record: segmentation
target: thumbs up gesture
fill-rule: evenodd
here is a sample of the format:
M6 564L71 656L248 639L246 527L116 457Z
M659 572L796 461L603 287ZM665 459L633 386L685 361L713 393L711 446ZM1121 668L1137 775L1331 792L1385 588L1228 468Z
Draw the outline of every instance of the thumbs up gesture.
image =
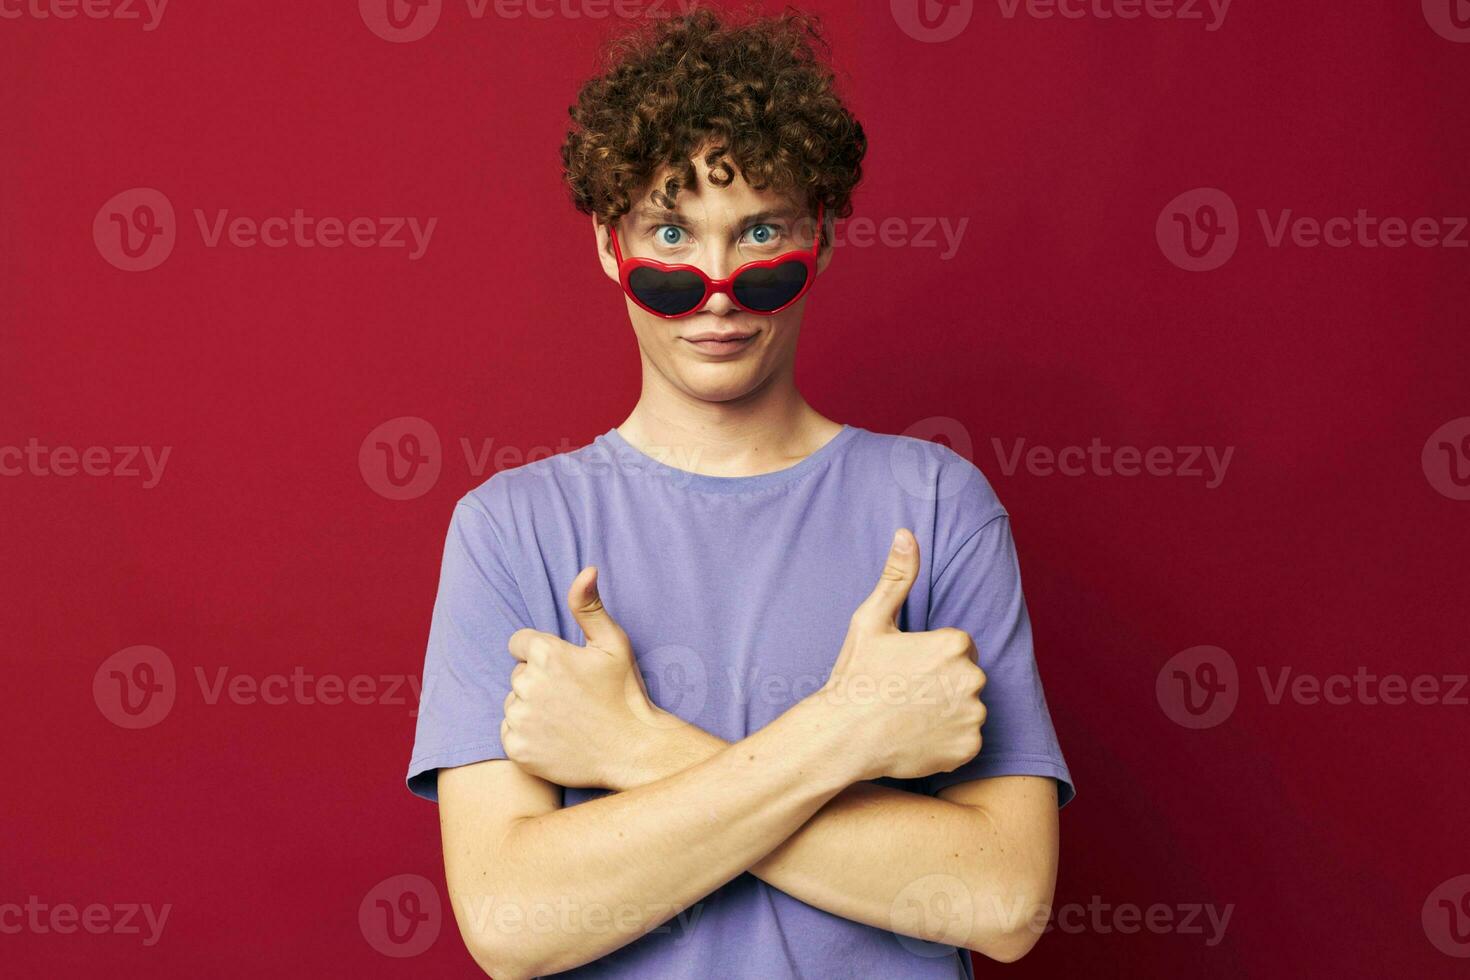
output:
M525 771L562 786L584 788L613 788L623 781L614 768L634 755L652 726L659 727L665 714L651 704L628 637L604 606L597 588L597 569L589 565L572 581L566 600L588 643L582 648L551 634L529 629L517 630L508 640L508 651L520 663L513 669L501 727L501 741L507 756Z
M956 768L979 754L986 710L979 697L985 681L970 634L952 626L924 632L903 632L897 628L897 616L919 572L920 559L917 543L907 528L896 533L876 588L853 612L843 645L827 683L811 697L843 715L854 734L854 748L869 761L867 779L882 777L915 778Z

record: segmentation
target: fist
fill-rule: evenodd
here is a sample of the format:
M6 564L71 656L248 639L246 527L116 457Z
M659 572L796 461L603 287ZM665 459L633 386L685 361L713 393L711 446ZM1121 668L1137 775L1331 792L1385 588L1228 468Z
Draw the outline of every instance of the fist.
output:
M564 787L612 788L620 782L617 769L657 722L658 711L650 702L628 638L603 605L596 587L596 568L584 568L569 588L567 603L588 641L582 648L553 635L530 629L517 630L508 641L509 654L519 662L511 672L511 690L504 703L501 740L508 757L528 773Z
M855 734L854 743L864 753L869 777L915 778L953 769L976 757L982 747L981 730L987 712L979 696L986 681L970 634L951 626L924 632L903 632L897 628L897 616L918 574L920 559L917 543L907 528L898 530L876 588L855 611L828 682L816 695L847 716Z

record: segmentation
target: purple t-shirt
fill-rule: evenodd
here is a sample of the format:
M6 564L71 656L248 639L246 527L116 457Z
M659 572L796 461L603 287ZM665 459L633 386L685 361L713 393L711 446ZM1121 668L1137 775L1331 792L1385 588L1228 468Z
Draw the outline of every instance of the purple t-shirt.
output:
M761 729L827 680L855 608L875 586L896 527L909 527L919 541L922 568L898 620L904 631L957 627L971 633L988 679L982 698L988 709L981 754L954 771L914 780L879 781L928 796L963 780L1018 774L1054 777L1063 805L1074 795L1038 676L1008 517L986 480L968 460L936 443L846 426L820 449L787 469L743 478L689 473L688 460L659 460L633 447L613 428L585 447L498 473L458 502L450 525L427 649L417 732L406 782L413 793L436 800L437 769L505 757L498 733L513 665L506 641L519 628L530 627L581 645L586 639L563 601L572 579L587 565L599 566L599 594L632 643L652 700L661 707L730 742ZM761 978L896 977L953 979L971 974L968 953L863 925L805 904L746 872L656 931L565 976L640 978L711 976ZM562 805L571 806L604 795L604 791L566 788Z

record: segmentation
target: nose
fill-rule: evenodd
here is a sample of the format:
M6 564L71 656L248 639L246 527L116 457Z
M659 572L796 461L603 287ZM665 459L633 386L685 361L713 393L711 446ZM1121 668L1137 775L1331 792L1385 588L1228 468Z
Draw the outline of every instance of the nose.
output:
M706 303L699 311L719 316L729 315L739 309L731 301L729 296L723 293L716 292L712 294Z
M705 272L713 279L722 279L732 274L739 262L738 254L713 256ZM719 316L724 316L739 311L728 294L714 291L700 311Z

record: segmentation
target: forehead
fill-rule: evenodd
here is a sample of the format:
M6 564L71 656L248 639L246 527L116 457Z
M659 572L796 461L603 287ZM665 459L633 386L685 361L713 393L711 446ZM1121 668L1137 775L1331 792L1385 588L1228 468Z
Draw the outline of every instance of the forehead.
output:
M673 170L666 166L656 173L640 197L635 199L629 219L654 221L673 216L690 223L715 225L739 223L753 216L799 218L804 211L792 192L752 188L732 162L734 177L727 186L719 186L710 181L710 168L697 156L692 162L696 173L696 181L693 185L681 187L673 202L673 210L666 208L667 199L660 193Z

